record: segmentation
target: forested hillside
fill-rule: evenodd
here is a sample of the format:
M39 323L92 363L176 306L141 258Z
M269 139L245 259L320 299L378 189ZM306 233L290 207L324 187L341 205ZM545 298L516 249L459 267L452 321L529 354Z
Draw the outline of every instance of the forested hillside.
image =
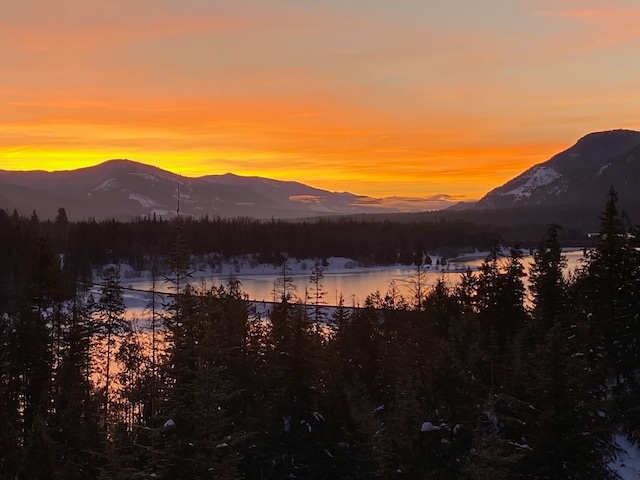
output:
M417 249L451 258L464 251L487 250L491 244L501 240L496 228L457 220L407 221L374 221L363 219L318 220L299 222L283 220L263 221L243 218L231 219L194 219L181 217L181 229L186 247L192 255L215 254L223 258L246 254L255 256L257 262L281 265L285 258L323 258L337 256L350 258L364 265L412 264ZM99 267L110 262L130 264L137 268L149 270L151 258L166 260L175 242L175 222L152 218L126 223L115 221L95 221L67 222L65 211L61 208L55 222L39 222L35 211L30 219L21 218L16 214L4 219L32 237L43 237L49 240L54 250L65 254L66 270L88 274L92 267Z
M0 478L37 479L412 479L613 478L607 460L614 454L611 439L620 429L634 439L640 426L638 372L640 355L640 259L612 189L602 212L600 234L580 271L566 279L558 226L550 224L536 251L527 289L521 251L514 247L506 258L500 255L495 232L459 223L365 225L357 221L297 224L210 221L202 226L197 221L117 223L67 222L63 210L52 223L0 213L0 454ZM326 307L321 260L310 274L306 304L294 298L284 258L278 303L262 314L246 298L238 281L207 289L188 284L192 254L216 251L228 255L244 253L314 257L341 255L382 263L409 256L416 265L410 297L400 296L392 283L386 293L372 292L362 308ZM166 262L173 295L163 304L151 289L145 318L133 322L126 314L117 261L140 262L155 267L154 257ZM486 243L491 252L477 272L468 271L456 285L444 281L425 287L422 252L447 246L458 250ZM91 266L103 265L100 278L90 278Z

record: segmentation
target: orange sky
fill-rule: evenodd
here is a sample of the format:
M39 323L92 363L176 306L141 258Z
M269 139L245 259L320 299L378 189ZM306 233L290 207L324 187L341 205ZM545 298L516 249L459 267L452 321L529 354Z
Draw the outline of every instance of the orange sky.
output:
M0 169L67 169L96 164L111 158L128 158L192 176L225 172L299 181L325 189L377 196L393 195L423 197L445 193L456 199L475 199L536 163L544 161L588 132L617 128L640 129L640 7L636 1L613 0L605 3L593 0L453 0L446 2L431 0L234 0L153 0L86 2L79 0L0 0L3 41L0 45Z

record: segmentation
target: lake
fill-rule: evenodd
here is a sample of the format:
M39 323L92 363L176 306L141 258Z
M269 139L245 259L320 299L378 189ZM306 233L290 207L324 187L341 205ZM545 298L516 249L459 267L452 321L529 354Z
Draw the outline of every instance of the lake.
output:
M321 283L326 294L324 300L329 305L336 305L341 293L347 306L361 306L367 296L377 291L384 295L387 291L391 282L395 281L399 291L407 298L411 298L410 280L415 274L415 268L401 266L361 268L345 268L346 261L330 259L330 264L326 269ZM228 283L230 276L241 282L243 291L247 293L250 299L259 302L274 302L274 284L281 275L273 268L264 266L260 268L234 268L230 266L225 270L215 274L204 271L196 272L189 283L210 287ZM439 277L453 285L457 283L462 273L468 268L475 272L482 263L485 256L470 256L451 261L444 268L434 265L426 270L427 285L433 285ZM305 287L311 292L312 288L309 282L310 269L307 262L292 262L291 273L298 298L305 298ZM132 314L141 314L146 302L146 295L139 291L126 290L125 301ZM121 280L124 287L142 291L151 289L151 282L145 278L131 278ZM582 250L564 251L568 261L567 272L575 270L579 266L583 256ZM159 291L170 292L169 284L161 280L156 287ZM526 255L522 260L527 270L532 262L532 257Z

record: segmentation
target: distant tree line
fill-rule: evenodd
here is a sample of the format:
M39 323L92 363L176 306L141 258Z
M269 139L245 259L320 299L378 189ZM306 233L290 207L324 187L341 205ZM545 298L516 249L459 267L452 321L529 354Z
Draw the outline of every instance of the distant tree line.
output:
M402 222L388 220L379 222L360 219L335 219L304 221L271 220L265 221L245 218L225 219L196 219L181 217L184 240L191 253L197 255L216 253L224 257L248 254L255 255L259 261L279 265L287 258L323 258L338 256L350 258L365 265L387 265L403 261L411 263L416 249L451 257L461 252L475 249L486 250L493 243L501 240L498 230L492 227L475 225L469 222L445 220ZM113 220L69 222L62 207L55 221L39 222L35 211L30 219L0 212L5 220L36 236L47 238L56 252L65 254L65 263L68 267L87 274L91 268L111 262L123 262L140 267L152 256L166 258L175 240L174 222L150 217L127 223Z
M51 224L46 237L37 219L22 220L0 214L0 478L37 479L327 479L409 479L614 478L607 461L614 452L610 438L619 431L636 439L640 428L638 371L640 359L640 260L612 189L602 212L600 234L579 272L567 279L557 225L550 225L535 252L527 289L522 253L514 247L506 257L495 244L478 271L469 271L453 286L442 279L428 287L423 283L423 256L415 254L410 296L400 296L392 282L387 292L372 292L361 309L346 305L343 299L329 311L324 302L322 262L314 266L305 294L296 294L284 259L276 304L259 314L236 282L208 288L190 285L193 221L166 222L166 251L172 295L163 303L152 287L144 323L126 318L117 264L108 265L89 291L70 263L58 256L55 241L71 242L74 227L100 233L106 262L115 259L116 238L138 239L126 233L154 225L152 220L130 226L116 223ZM149 245L158 244L150 232Z

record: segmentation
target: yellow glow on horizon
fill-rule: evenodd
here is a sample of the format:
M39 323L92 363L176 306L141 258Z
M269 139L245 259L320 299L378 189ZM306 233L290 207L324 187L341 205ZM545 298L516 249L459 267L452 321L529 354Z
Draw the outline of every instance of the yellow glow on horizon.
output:
M449 194L459 201L476 199L518 174L532 164L547 159L533 154L531 145L484 148L474 148L412 153L415 157L394 158L395 151L368 152L369 161L353 161L354 152L324 152L266 151L262 152L238 149L171 151L141 149L133 154L115 150L89 149L59 149L43 146L29 146L0 149L0 168L7 170L42 170L49 171L70 170L93 166L111 159L128 159L190 177L230 173L245 176L255 176L305 183L311 186L332 191L343 191L376 197L395 196L427 197L438 194ZM307 159L312 157L323 158L326 163L332 165L331 170L325 167L323 161L312 162ZM539 146L537 150L558 151L559 146Z

